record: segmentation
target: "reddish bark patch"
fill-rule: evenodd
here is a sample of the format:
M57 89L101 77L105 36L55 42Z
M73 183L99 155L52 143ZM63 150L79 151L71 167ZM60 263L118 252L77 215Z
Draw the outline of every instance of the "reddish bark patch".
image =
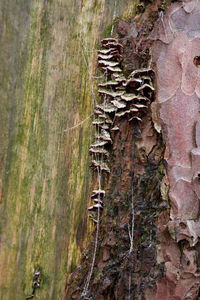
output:
M160 246L161 262L165 262L166 274L165 278L160 280L157 285L157 291L154 295L155 299L168 299L172 300L193 299L197 298L200 282L200 278L198 268L200 261L198 250L198 244L200 236L199 204L200 196L199 180L200 168L199 125L199 88L200 84L199 69L200 39L200 6L199 1L184 1L170 6L165 16L162 13L150 37L154 40L153 61L155 64L157 87L157 97L156 101L158 109L160 113L160 123L162 127L164 141L166 145L165 155L167 170L167 174L170 185L169 195L170 199L170 219L166 225L166 231L170 234L166 242L161 235L162 242ZM172 240L174 245L171 249Z

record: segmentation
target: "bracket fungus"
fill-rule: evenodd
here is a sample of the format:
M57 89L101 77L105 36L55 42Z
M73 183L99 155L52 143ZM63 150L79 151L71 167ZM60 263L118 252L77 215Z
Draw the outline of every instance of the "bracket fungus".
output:
M100 196L101 197L105 197L105 190L101 190L103 189L99 190L93 190L92 192L92 196L90 197L96 197Z
M149 89L153 92L152 80L151 76L155 73L150 69L134 70L127 79L122 70L123 50L123 45L120 44L117 39L111 38L106 38L101 41L102 49L98 51L98 65L104 72L106 78L105 82L99 84L98 92L104 103L96 105L94 112L94 114L99 117L92 122L96 129L95 140L89 151L93 157L91 167L96 171L109 174L110 170L108 165L109 149L112 143L111 134L114 135L119 131L119 123L122 118L128 116L128 121L132 121L141 122L145 111L148 107L152 100L151 95L147 90ZM103 199L105 195L105 190L96 190L92 191L91 200L97 204L88 208L88 212L97 213L99 207L102 211L103 205ZM90 216L96 224L96 218Z
M93 211L97 211L99 209L103 210L103 206L99 203L98 203L94 205L89 207L88 210L89 212Z
M100 171L104 171L108 173L110 173L110 170L106 163L101 161L93 160L92 161L91 167L95 169L100 169Z

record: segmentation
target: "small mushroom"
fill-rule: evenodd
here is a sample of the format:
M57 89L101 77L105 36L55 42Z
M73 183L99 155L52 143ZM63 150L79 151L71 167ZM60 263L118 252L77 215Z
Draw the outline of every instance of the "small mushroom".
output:
M102 113L100 110L96 109L94 111L94 115L101 115Z
M133 71L130 75L131 77L140 76L141 78L141 74L145 74L143 75L150 74L154 74L154 71L152 69L148 68L144 68L142 69L138 69Z
M117 43L118 42L117 39L113 38L105 38L101 40L101 45L103 45L103 46L108 43L113 42Z
M111 143L112 143L112 139L109 137L102 135L99 135L95 136L95 138L100 140L107 141Z
M116 111L116 107L115 106L111 104L112 105L102 105L100 106L102 110L106 113L111 113Z
M153 91L155 90L154 87L146 83L145 84L138 88L137 91L140 91L146 89Z
M89 151L90 153L95 154L101 154L106 156L107 158L109 156L109 152L106 150L102 148L98 147L94 148L90 148Z
M119 65L119 62L110 61L104 60L99 60L98 62L99 66L108 67L115 67Z
M111 76L114 80L120 76L120 74L118 73L113 73Z
M105 141L101 141L99 140L97 141L93 144L90 146L95 148L97 147L101 147L104 146L109 142Z
M121 108L125 108L126 107L126 103L122 101L114 100L112 100L111 103L116 107L119 109Z
M126 78L122 76L118 77L115 79L118 83L122 83L126 81Z
M129 119L129 122L133 120L136 120L140 122L143 120L141 118L137 116L133 116L133 117Z
M144 109L148 108L148 106L141 104L133 104L133 106L137 107L135 108L143 109L144 107Z
M92 122L93 125L97 125L104 124L104 119L100 118L96 119Z
M102 171L104 171L108 173L110 173L110 170L106 163L94 160L92 160L92 162L91 167L94 168L98 168Z
M40 271L38 270L36 271L35 272L33 276L33 281L37 280L40 276Z
M110 127L108 124L105 124L98 126L102 129L108 130ZM112 122L112 121L111 120L111 122Z
M40 284L36 281L34 281L33 284L33 289L36 289L40 287Z
M118 131L119 129L119 127L118 126L114 126L111 130L112 131Z
M125 115L130 113L130 110L125 110L127 111L122 111L115 114L116 117L120 117L125 116Z
M109 81L108 81L104 83L101 83L97 86L101 87L114 86L116 86L120 83L115 80L111 80Z
M137 112L140 111L136 108L133 107L129 109L131 110L129 111L133 112Z
M108 49L98 50L98 53L101 54L105 55L110 53L111 51L115 50L115 48L112 48Z
M124 91L125 93L125 87L121 86L117 86L116 89L116 91Z
M97 190L93 190L92 193L91 199L95 199L94 198L98 197L99 194L100 197L104 197L105 195L105 190L99 189Z
M104 69L107 70L108 70L112 72L122 72L121 68L117 67L118 66L114 67L108 66L108 67Z
M121 99L127 101L132 101L136 99L137 99L138 96L134 94L123 94L122 96L121 94Z
M103 203L102 200L101 200L97 198L93 198L95 199L91 199L96 203L100 203L103 207Z
M140 102L144 101L145 102L150 102L150 99L144 96L141 96L137 95L135 99Z
M107 49L110 48L114 48L118 49L121 54L123 48L122 44L121 44L117 42L112 42L110 41L104 44L102 44L102 47Z
M128 80L124 83L123 82L123 86L127 87L128 86L135 87L141 84L142 84L142 80L139 78L131 78Z
M113 55L109 53L110 54L98 54L98 59L103 60L109 60L114 57L113 56Z
M111 51L111 52L107 54L103 54L99 53L98 56L98 60L114 60L121 61L123 58L123 56L119 54L119 51Z
M94 205L89 207L88 210L89 212L93 211L97 211L100 210L98 209L103 210L103 206L99 203L98 203Z
M115 92L111 90L103 88L101 89L100 89L97 91L101 94L104 94L110 96L114 98L120 96L124 94L124 91L119 91ZM101 106L102 108L102 105Z
M109 124L113 124L113 122L110 117L108 117L105 119L105 123Z

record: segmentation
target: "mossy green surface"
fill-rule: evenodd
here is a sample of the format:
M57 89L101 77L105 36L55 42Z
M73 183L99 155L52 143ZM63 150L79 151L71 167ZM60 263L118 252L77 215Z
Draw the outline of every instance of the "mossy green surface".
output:
M92 77L96 71L96 51L91 51L98 47L101 34L108 25L113 22L113 14L115 6L115 17L122 15L132 1L91 1L53 0L49 1L35 0L26 1L22 0L17 2L9 0L1 2L1 41L2 45L0 78L2 87L0 97L1 104L0 121L1 130L0 135L0 157L1 161L0 178L0 205L1 212L0 227L0 268L2 276L0 278L0 300L25 299L25 295L32 293L32 275L36 268L41 268L41 287L36 291L35 299L45 300L50 299L54 300L63 298L66 275L73 270L78 261L82 250L87 240L88 221L86 211L90 186L89 154L88 150L93 138L92 119L88 117L92 113L96 98L96 80ZM69 129L84 120L81 126Z

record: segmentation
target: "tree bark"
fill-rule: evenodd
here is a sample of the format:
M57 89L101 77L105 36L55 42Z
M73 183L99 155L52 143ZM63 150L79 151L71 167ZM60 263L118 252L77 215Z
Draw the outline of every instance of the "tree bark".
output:
M40 299L119 299L175 300L198 299L199 295L199 149L199 34L199 1L172 2L167 0L160 1L104 0L35 0L5 1L0 2L1 62L0 158L1 162L0 175L0 272L0 300L22 299L33 296ZM127 110L134 110L117 118L111 113L110 135L113 142L104 148L110 154L107 163L111 173L103 175L101 184L106 193L103 202L98 231L86 208L94 205L90 198L93 190L98 188L98 176L89 169L91 162L89 150L95 139L95 132L92 123L96 106L104 101L104 97L98 94L98 84L108 81L98 67L105 67L105 62L97 62L97 50L101 49L101 39L113 37L123 46L115 46L123 52L117 53L124 79L112 92L126 91L125 101L136 88L136 83L129 83L130 75L134 70L149 69L153 70L135 77L142 83L152 81L155 92L136 91L137 96L150 99L146 104L144 99L135 104L147 106L142 112L131 115L137 107L128 101ZM40 282L40 288L32 289L33 282ZM39 268L40 280L32 280ZM96 218L95 212L91 217Z

